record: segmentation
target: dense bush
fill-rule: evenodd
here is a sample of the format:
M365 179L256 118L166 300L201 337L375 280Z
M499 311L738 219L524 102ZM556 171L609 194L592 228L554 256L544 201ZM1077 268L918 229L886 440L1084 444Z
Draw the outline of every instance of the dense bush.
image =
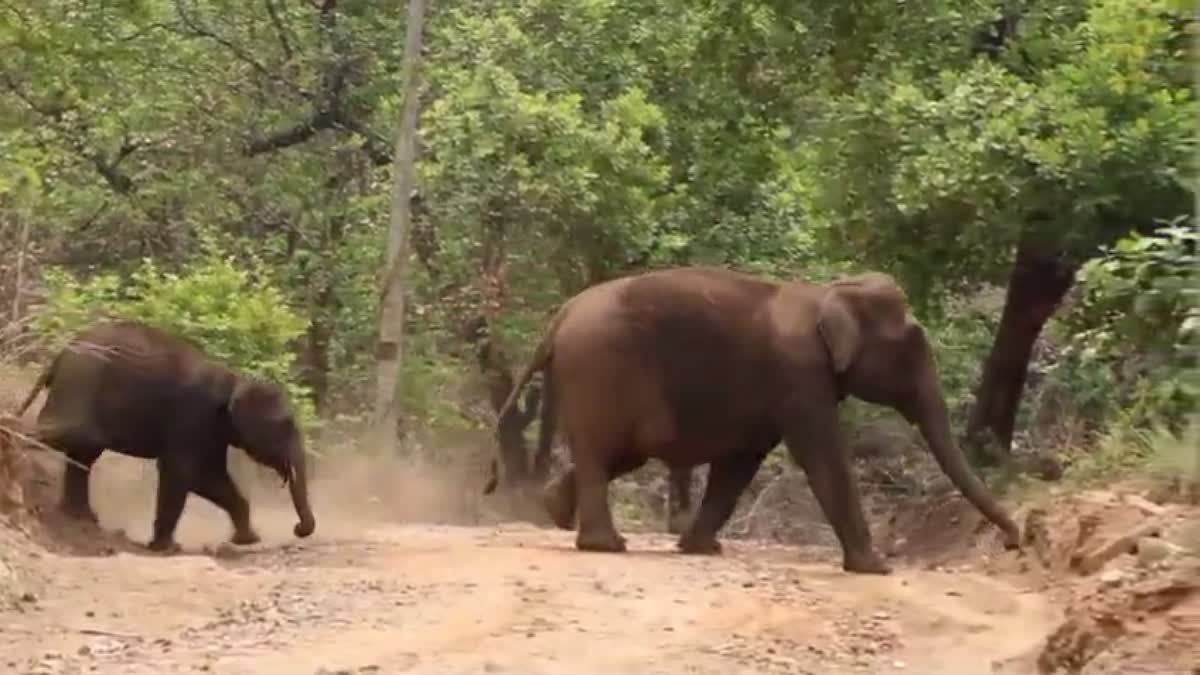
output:
M231 259L212 252L176 273L163 270L148 258L125 280L113 274L100 274L83 281L62 270L48 270L46 277L49 289L46 307L35 319L32 326L54 349L66 342L73 334L104 317L136 318L199 343L209 354L242 371L284 385L300 419L310 426L317 421L306 388L297 382L293 372L295 353L291 343L304 332L307 322L288 306L282 293L268 281L257 277Z
M1182 223L1147 235L1130 235L1105 251L1105 255L1086 264L1080 273L1076 301L1058 325L1065 345L1061 359L1048 373L1050 379L1071 394L1079 412L1101 425L1115 423L1145 430L1160 425L1177 432L1200 400L1200 382L1197 378L1197 349L1200 345L1200 233Z

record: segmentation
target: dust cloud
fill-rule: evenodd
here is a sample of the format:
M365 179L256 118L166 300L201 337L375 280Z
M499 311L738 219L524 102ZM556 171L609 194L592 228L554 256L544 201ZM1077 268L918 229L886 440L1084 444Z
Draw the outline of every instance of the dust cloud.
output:
M438 465L415 458L379 456L342 445L335 454L312 462L309 474L310 500L318 523L313 539L351 539L376 526L417 522L435 524L473 525L496 521L502 514L493 506L484 505L478 494L484 481L482 471L462 465ZM134 542L145 542L150 538L158 480L154 462L107 451L94 465L90 480L91 502L103 530L122 534ZM234 480L250 504L252 524L267 547L295 540L292 530L297 518L287 490L273 471L257 465L236 448L229 449L229 467ZM226 512L204 499L190 493L175 537L184 550L207 549L227 541L233 530ZM44 507L55 508L61 486L62 460L48 453L37 453L33 458L39 473L38 500Z

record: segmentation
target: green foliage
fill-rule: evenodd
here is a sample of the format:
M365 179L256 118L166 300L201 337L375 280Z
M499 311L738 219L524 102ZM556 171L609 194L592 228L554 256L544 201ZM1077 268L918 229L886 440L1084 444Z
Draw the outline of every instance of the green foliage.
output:
M1086 264L1080 274L1077 301L1061 323L1069 337L1064 359L1057 367L1063 378L1070 377L1089 385L1082 393L1090 400L1107 404L1093 412L1100 415L1121 414L1123 426L1145 428L1158 423L1177 430L1200 401L1197 356L1200 338L1200 232L1179 223L1150 235L1129 235L1105 251L1105 255Z
M56 348L96 320L106 316L138 319L199 344L209 355L249 374L284 385L300 420L310 425L316 422L308 390L294 379L292 342L304 332L307 322L288 307L281 292L264 279L258 279L231 259L212 253L176 273L164 271L148 258L124 281L113 274L102 274L81 282L63 271L53 271L47 275L49 290L46 309L34 321L34 329Z
M1072 11L1031 8L1007 59L996 63L983 59L945 62L935 73L903 59L880 65L850 92L831 98L808 152L813 159L808 207L822 227L829 250L896 272L918 305L934 307L941 293L962 291L980 282L1001 282L1010 263L1005 254L1022 234L1082 260L1132 226L1145 227L1189 209L1194 183L1189 169L1194 145L1194 92L1167 77L1179 56L1168 2L1131 3L1120 0L1080 1Z
M965 416L968 408L974 399L983 363L988 353L998 320L995 310L981 306L977 298L962 298L954 301L950 308L937 313L937 317L926 324L926 333L933 345L940 383L949 408L957 423L965 424Z
M999 4L986 0L695 3L684 0L628 4L609 0L440 3L427 25L418 184L423 208L411 232L404 395L411 426L460 427L462 401L476 367L457 332L463 321L484 316L518 365L563 297L602 279L651 267L699 263L728 265L780 278L825 279L869 267L897 275L936 346L943 387L957 417L971 400L997 311L973 304L976 289L1005 282L1017 238L1030 236L1081 261L1132 228L1143 233L1191 207L1195 121L1183 21L1191 10L1178 0L1019 2L1019 27L991 57L977 53L977 35L998 19ZM321 3L142 0L132 3L50 2L0 5L0 255L19 222L33 224L25 289L33 288L46 260L51 309L37 323L44 335L63 336L102 308L145 316L200 340L222 357L290 383L306 382L327 409L359 407L371 373L387 215L392 125L398 116L402 15L359 0ZM1089 306L1059 328L1086 335L1049 376L1100 421L1127 407L1148 418L1177 417L1195 390L1171 373L1194 327L1176 322L1186 280L1113 258L1085 270ZM210 235L239 263L208 253ZM1160 257L1183 246L1145 243ZM16 280L0 268L0 294ZM1083 340L1111 345L1090 353Z
M1161 427L1130 426L1128 419L1117 420L1093 447L1078 449L1067 453L1068 466L1064 476L1069 480L1085 484L1111 479L1117 476L1136 474L1170 482L1174 482L1200 489L1200 418L1193 416L1177 431L1169 431Z

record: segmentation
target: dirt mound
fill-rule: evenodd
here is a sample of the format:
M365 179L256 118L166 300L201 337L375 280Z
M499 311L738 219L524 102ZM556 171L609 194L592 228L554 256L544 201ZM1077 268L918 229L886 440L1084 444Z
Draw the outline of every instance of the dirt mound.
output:
M1194 531L1200 521L1200 509L1186 504L1156 503L1145 498L1142 492L1116 486L1107 490L1094 490L1060 495L1027 509L1024 514L1025 553L1007 564L998 559L992 567L1022 574L1034 585L1065 607L1063 620L1040 648L1014 661L1010 672L1067 673L1073 674L1142 673L1194 675L1200 672L1200 551Z
M9 514L23 510L25 505L24 487L28 480L29 469L27 457L20 439L22 427L17 419L0 415L0 514Z
M1200 563L1165 572L1155 570L1115 570L1098 585L1075 600L1066 612L1067 619L1048 638L1036 661L1038 672L1044 675L1063 673L1094 675L1113 673L1177 673L1184 675L1200 674Z

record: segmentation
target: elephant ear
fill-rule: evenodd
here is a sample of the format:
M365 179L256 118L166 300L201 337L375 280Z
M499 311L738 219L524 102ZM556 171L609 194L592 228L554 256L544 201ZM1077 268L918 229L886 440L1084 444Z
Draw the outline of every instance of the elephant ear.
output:
M238 445L243 447L247 444L254 446L262 442L263 430L272 422L286 415L286 411L282 407L279 394L272 386L250 379L239 378L232 389L227 406L234 429L239 441Z
M850 307L846 298L835 287L828 290L820 302L818 313L817 327L831 356L835 371L840 374L848 370L857 357L862 345L863 339L861 327Z

